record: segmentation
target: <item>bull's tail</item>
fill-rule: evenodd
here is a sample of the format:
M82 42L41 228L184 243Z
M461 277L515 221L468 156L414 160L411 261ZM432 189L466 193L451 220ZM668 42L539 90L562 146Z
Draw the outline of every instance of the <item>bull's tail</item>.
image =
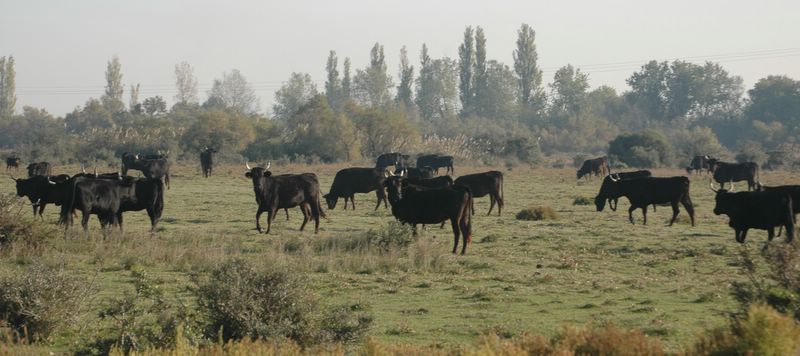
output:
M77 189L77 185L79 178L75 178L72 182L71 193L68 197L66 202L62 205L58 223L60 226L61 224L65 225L65 231L72 223L72 213L75 208L75 202Z
M160 220L163 211L164 205L164 184L159 180L155 180L157 181L156 186L157 195L154 206L155 214L156 221Z
M472 239L471 218L473 214L473 197L470 189L464 186L454 185L453 188L466 194L463 200L463 204L461 208L459 221L457 222L461 231L465 244L461 251L465 251L466 244L470 244Z
M165 175L165 183L167 187L167 189L170 189L170 178L169 171L167 171Z
M499 187L499 195L498 204L500 209L502 209L504 205L504 179L502 175L500 176Z

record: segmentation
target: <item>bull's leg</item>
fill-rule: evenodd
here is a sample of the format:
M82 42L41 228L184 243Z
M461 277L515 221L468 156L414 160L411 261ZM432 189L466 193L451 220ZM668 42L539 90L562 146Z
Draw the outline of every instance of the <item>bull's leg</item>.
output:
M629 221L632 223L630 224L634 224L634 219L632 215L632 213L636 208L635 206L631 205L631 207L629 209Z
M489 194L490 200L490 208L487 214L487 217L489 214L490 216L495 204L495 198L493 194Z
M260 225L260 217L263 212L263 211L260 207L257 209L256 218L256 228L259 233L263 232L262 231L262 229Z
M88 238L88 221L90 216L89 211L83 210L83 213L81 223L83 229L85 234L86 234Z
M613 211L616 211L617 207L618 199L614 198L609 198L608 201L609 208Z
M794 237L794 232L795 228L794 223L787 223L785 225L787 233L786 242L789 243L793 241Z
M380 191L381 191L382 188L379 188L376 192L377 201L376 206L374 210L377 211L383 198ZM355 211L355 208L354 209Z
M643 212L643 225L646 225L647 221L647 205L646 205L641 208Z
M123 230L123 221L122 212L118 212L117 214L116 212L116 221L119 227L121 233Z
M444 225L445 225L446 221L443 221L440 226L440 229L443 229Z
M42 221L43 219L44 221L43 216L43 212L45 208L46 204L47 203L40 203L38 211L38 214Z
M693 204L688 194L682 198L682 204L686 210L690 217L691 223L694 228L695 224L695 213L694 209Z
M474 203L474 199L470 202L471 206L471 214L473 215L475 214Z
M737 233L736 241L740 243L744 243L745 241L746 236L747 232L747 229L741 229L743 230L739 230Z
M268 217L267 215L267 222L268 226L266 232L268 235L271 229L271 224L275 217L277 213L277 209L275 208L271 208L267 210Z
M286 217L287 222L289 219L288 208L284 208Z
M148 207L147 209L148 217L150 218L151 224L151 236L156 232L156 228L158 221L155 211L152 207ZM120 218L120 226L122 226L122 221Z
M673 212L673 215L671 220L669 224L669 226L672 226L676 220L677 216L679 213L678 202L676 201L672 201L671 204ZM655 203L653 206L655 207Z
M318 233L319 229L320 215L321 217L322 213L320 206L317 204L312 204L309 204L310 209L308 212L310 216L314 219L315 225L315 234Z
M453 230L454 238L454 244L452 252L454 254L456 254L459 240L459 229L458 218L454 217L450 219L451 221L451 225Z
M768 235L768 241L772 241L775 235L774 227L771 227L767 229Z
M309 217L309 208L307 204L304 203L300 205L300 209L303 215L303 222L300 228L300 231L303 231L306 224L307 224Z
M497 204L498 208L498 216L502 215L501 214L502 209L504 206L504 202L502 197L498 194L496 197Z

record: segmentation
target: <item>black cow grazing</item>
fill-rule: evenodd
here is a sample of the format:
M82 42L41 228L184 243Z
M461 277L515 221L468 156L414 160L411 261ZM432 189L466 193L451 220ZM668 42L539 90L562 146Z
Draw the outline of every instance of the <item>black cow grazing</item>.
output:
M786 192L779 190L773 190L749 192L741 192L733 193L723 189L716 190L714 214L719 215L724 214L729 216L729 226L734 229L736 241L744 244L747 232L750 228L768 230L768 241L772 240L775 235L774 230L776 226L785 227L787 232L787 242L791 242L794 237L794 230L795 222L792 197Z
M645 225L647 220L646 214L648 205L671 203L673 215L669 225L673 225L679 212L678 203L682 204L689 214L693 227L695 223L694 209L689 194L690 183L687 177L680 176L676 177L650 177L626 180L617 180L613 178L604 181L598 194L594 200L598 211L603 210L607 200L626 196L631 204L629 211L629 221L634 224L632 213L636 208L642 208Z
M60 175L54 177L36 176L25 179L15 179L17 195L21 197L27 196L33 208L34 217L38 215L43 220L43 212L47 204L61 205L68 201L70 185L69 181L71 177L67 175Z
M417 158L416 163L416 167L419 168L428 166L433 168L432 164L435 158L439 156L438 154L427 154L425 155L421 155Z
M6 160L6 171L9 171L13 167L15 171L18 170L19 166L22 162L20 158L12 156L13 157L7 157Z
M710 172L709 159L713 159L707 155L697 155L693 157L690 163L686 168L687 175L693 172L696 174L706 170L706 172Z
M394 174L398 175L399 174L403 175L408 178L425 179L429 179L434 177L435 175L434 169L428 166L424 167L410 167L398 169L395 170Z
M109 225L119 225L118 214L121 203L121 199L119 185L119 180L105 179L97 179L82 177L76 177L70 180L71 184L69 202L62 205L59 223L65 224L65 230L71 223L71 214L74 210L78 210L82 212L82 217L81 224L85 234L88 234L88 221L91 214L97 215L104 233Z
M723 187L725 182L730 182L731 190L733 189L733 183L740 181L747 181L748 185L748 190L755 190L758 184L759 168L758 164L753 162L733 163L721 162L713 158L708 160L709 165L709 169L713 174L713 179Z
M388 191L389 201L392 207L392 213L399 221L412 225L416 234L416 224L434 224L450 220L454 235L453 255L457 252L459 234L462 238L462 244L461 255L465 254L467 245L471 242L472 233L471 216L472 197L469 188L456 185L449 187L434 189L425 189L411 186L405 178L398 176L390 176L383 182Z
M200 154L200 159L202 172L204 177L207 178L211 175L213 167L213 154L217 152L214 148L205 147Z
M39 162L37 163L32 163L27 166L28 177L41 176L50 176L52 168L49 162Z
M304 216L304 220L300 228L302 232L310 216L315 222L315 234L319 229L319 220L324 214L320 205L320 195L319 184L315 174L309 173L294 175L274 176L268 171L269 165L265 168L261 167L251 167L247 164L248 169L245 176L252 179L254 192L258 206L256 217L256 228L261 234L262 230L259 222L261 214L266 210L268 214L266 234L270 232L272 222L278 209L285 209L300 206Z
M623 180L643 178L653 176L649 170L637 170L639 171L621 172L610 174L603 179L605 180ZM612 211L616 211L618 200L618 198L613 198L608 201L610 207ZM656 206L653 204L654 212Z
M417 158L417 162L416 167L419 168L428 166L434 169L435 173L438 174L439 168L447 168L446 174L454 174L454 158L451 156L444 156L436 154L430 154L426 155L422 155Z
M454 184L469 187L472 194L473 198L483 197L489 194L490 200L490 208L487 215L490 215L496 203L498 210L498 216L500 215L504 205L503 192L503 174L498 171L490 171L488 172L466 175L459 177L455 180ZM472 209L474 215L474 207Z
M122 164L121 171L122 175L127 175L127 171L130 169L140 170L146 178L164 178L164 182L169 190L170 184L169 170L170 166L169 161L161 155L151 155L148 157L163 157L150 159L146 158L140 158L139 154L127 153L122 154Z
M339 197L343 197L345 201L344 209L347 210L347 200L349 199L354 210L355 208L354 197L355 193L367 193L372 191L376 191L377 201L375 208L376 211L382 201L387 208L387 199L383 185L385 177L383 169L375 168L357 168L346 168L337 172L333 181L329 193L324 195L326 201L329 209L334 209L337 203Z
M610 174L610 169L607 156L606 156L596 158L592 159L588 159L584 161L581 167L577 172L577 179L580 179L584 176L590 177L591 174L598 176Z
M155 233L159 219L161 218L164 206L164 184L160 179L154 178L142 178L124 177L117 181L119 191L120 203L119 209L116 217L121 230L123 223L122 212L146 210L151 223L151 233Z
M382 154L377 158L375 168L384 169L389 166L402 167L403 157L402 153L394 152L386 153Z

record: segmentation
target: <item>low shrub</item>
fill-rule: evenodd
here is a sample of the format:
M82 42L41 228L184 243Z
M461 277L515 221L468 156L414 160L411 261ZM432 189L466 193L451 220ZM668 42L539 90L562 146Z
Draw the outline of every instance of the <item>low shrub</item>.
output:
M581 196L582 197L576 197L573 202L573 205L589 205L593 204L593 200L589 198Z
M95 294L92 282L77 276L61 267L52 267L41 265L28 266L26 271L16 271L4 276L0 277L0 316L18 337L26 337L32 341L44 340L49 339L52 335L73 325L86 313L86 306L92 304L88 301Z
M749 308L746 316L733 321L730 329L718 329L702 337L686 354L691 355L796 355L800 350L800 327L792 318L782 315L767 305L761 304L753 304Z
M516 214L516 219L521 220L531 221L548 220L557 220L559 217L558 213L555 210L548 206L531 206L527 208L522 210Z

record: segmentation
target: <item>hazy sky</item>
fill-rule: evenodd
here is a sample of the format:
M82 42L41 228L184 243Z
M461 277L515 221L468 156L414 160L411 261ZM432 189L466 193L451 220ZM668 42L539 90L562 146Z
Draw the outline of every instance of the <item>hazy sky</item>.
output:
M24 105L43 107L59 117L103 93L105 64L115 55L121 60L127 104L130 84L141 83L140 99L160 94L172 105L174 93L174 64L185 60L194 66L200 85L200 98L204 100L213 80L232 69L240 69L260 96L262 111L270 111L275 91L294 72L308 72L323 91L328 50L338 52L340 69L345 56L351 58L354 70L367 66L370 48L376 41L384 45L390 74L396 78L400 46L407 45L412 62L417 63L421 45L426 42L433 57L456 57L465 26L483 26L487 39L487 56L513 66L512 54L519 26L527 22L536 32L536 41L545 84L550 82L556 69L570 63L590 74L591 86L609 85L621 91L628 90L624 80L649 59L665 60L682 59L700 63L706 60L720 62L728 71L743 78L747 89L766 75L781 74L800 80L800 1L755 0L591 1L456 1L416 0L390 1L368 0L318 1L298 0L276 1L61 0L0 0L0 56L13 55L16 61L18 113Z

